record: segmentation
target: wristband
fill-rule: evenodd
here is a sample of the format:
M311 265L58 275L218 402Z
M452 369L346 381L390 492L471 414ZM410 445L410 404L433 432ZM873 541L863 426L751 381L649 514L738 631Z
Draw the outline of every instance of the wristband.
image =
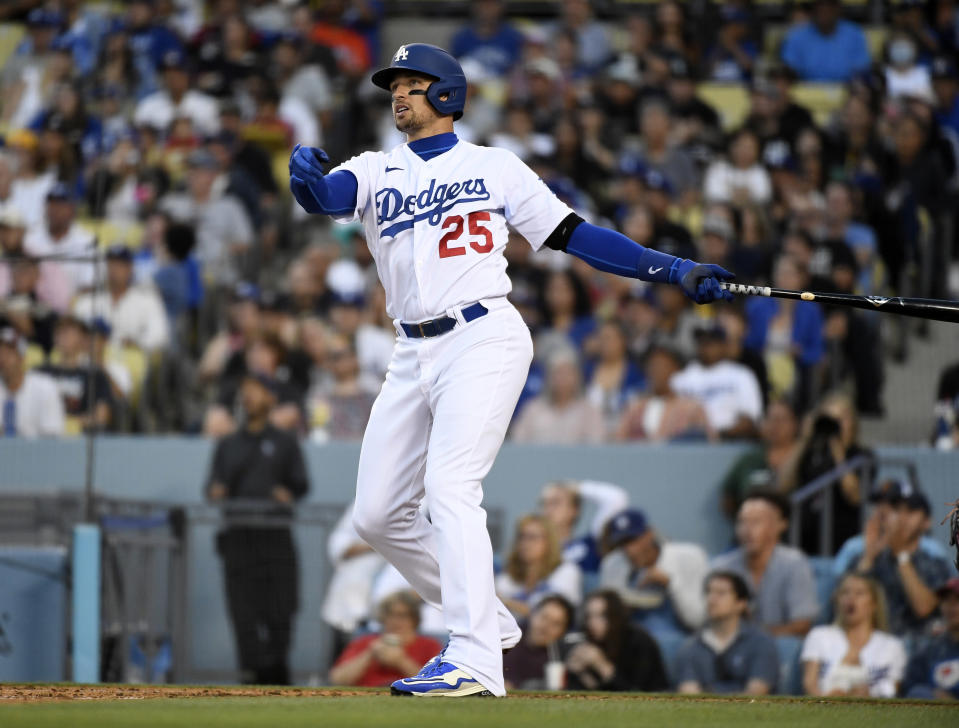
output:
M637 277L643 281L669 283L674 282L670 276L680 259L668 254L647 247L641 254L637 263Z
M911 554L905 551L897 552L897 561L899 565L903 565L911 562Z

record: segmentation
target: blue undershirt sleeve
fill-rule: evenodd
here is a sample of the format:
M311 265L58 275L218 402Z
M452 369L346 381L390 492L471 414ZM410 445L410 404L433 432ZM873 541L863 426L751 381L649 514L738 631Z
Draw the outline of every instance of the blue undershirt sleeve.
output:
M305 181L291 175L290 182L291 191L299 204L308 212L313 214L341 215L355 211L357 202L358 182L353 174L346 170L339 170L317 180Z
M580 258L599 270L646 281L657 282L675 283L675 273L682 259L640 245L616 231L582 222L573 230L565 251Z

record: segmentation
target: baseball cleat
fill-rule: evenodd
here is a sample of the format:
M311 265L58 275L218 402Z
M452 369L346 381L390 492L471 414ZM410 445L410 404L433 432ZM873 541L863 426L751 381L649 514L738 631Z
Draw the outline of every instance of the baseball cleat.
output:
M452 664L447 662L438 661L430 667L430 662L415 676L395 681L391 686L391 694L399 696L444 697L492 696L491 692L466 672Z

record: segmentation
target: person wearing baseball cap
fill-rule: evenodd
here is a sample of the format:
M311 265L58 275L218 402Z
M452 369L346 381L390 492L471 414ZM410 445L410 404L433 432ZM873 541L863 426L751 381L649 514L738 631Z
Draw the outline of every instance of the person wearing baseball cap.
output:
M47 192L43 224L29 226L23 244L26 251L36 257L48 257L58 259L63 270L69 277L71 284L68 299L76 292L93 285L95 269L93 262L95 251L94 235L77 223L77 192L71 185L56 181Z
M162 131L166 130L174 119L181 117L189 118L196 130L203 135L214 135L219 129L219 108L215 98L190 87L190 63L185 53L178 48L173 48L163 54L157 65L161 75L163 88L143 98L137 105L134 111L134 121L137 126L149 126Z
M925 635L935 619L939 600L934 590L952 575L953 569L947 558L932 555L920 549L920 538L929 531L931 523L929 501L916 485L908 481L900 481L898 491L887 496L893 499L895 512L885 532L877 536L867 532L863 552L853 567L859 572L871 576L883 586L888 604L891 633L902 637L916 639Z
M936 595L940 601L940 607L944 629L944 633L928 640L916 650L908 662L900 692L904 697L955 701L959 700L959 576L953 576L936 589Z
M147 353L164 349L169 343L169 323L162 301L153 286L133 286L133 252L125 243L115 243L106 250L106 289L82 295L74 302L73 312L85 320L91 320L98 315L103 316L111 324L114 343L118 345L135 345Z
M954 61L946 55L934 59L931 70L932 85L936 101L936 120L941 126L946 127L959 135L959 72Z
M243 682L259 684L288 684L290 680L288 662L293 622L298 600L297 554L289 526L250 528L232 524L229 515L249 514L249 510L229 503L234 500L257 501L271 513L288 514L293 505L307 493L310 483L296 434L278 428L270 421L281 389L276 379L265 370L249 368L241 379L239 400L245 417L239 427L217 443L206 485L206 496L211 502L227 504L224 510L227 527L217 535L217 550L223 562L227 598Z
M65 426L63 404L56 384L47 374L25 370L24 359L27 343L13 327L0 328L0 437L43 437L63 435Z
M898 507L902 499L901 494L903 487L902 480L888 479L881 482L870 494L868 500L874 507L862 532L846 540L833 560L833 577L837 580L857 562L867 548L866 544L878 539L883 542L887 539L889 533L894 526ZM949 553L941 541L927 534L923 534L919 541L919 550L937 559L948 559ZM916 489L915 484L906 485L906 489ZM877 548L870 544L869 549Z
M708 557L698 544L665 541L655 532L644 511L637 509L626 509L612 516L607 522L603 542L605 555L600 566L600 586L617 592L633 613L633 620L654 631L666 653L677 647L685 638L687 630L699 628L705 616L701 585L708 571Z

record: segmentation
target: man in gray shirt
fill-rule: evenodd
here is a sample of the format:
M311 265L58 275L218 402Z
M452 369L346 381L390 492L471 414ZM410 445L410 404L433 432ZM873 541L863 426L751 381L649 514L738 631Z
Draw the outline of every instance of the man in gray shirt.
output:
M780 544L780 540L788 525L789 504L785 497L773 490L757 489L749 494L740 507L737 517L736 532L739 548L716 557L711 564L713 569L741 573L755 596L753 611L754 620L773 636L805 636L820 611L812 569L807 557L798 549Z
M743 693L755 695L769 694L775 690L779 672L779 659L774 639L756 626L744 621L749 611L750 592L745 580L735 572L714 571L707 576L704 587L708 620L703 629L684 643L677 656L676 662L677 688L680 693Z

